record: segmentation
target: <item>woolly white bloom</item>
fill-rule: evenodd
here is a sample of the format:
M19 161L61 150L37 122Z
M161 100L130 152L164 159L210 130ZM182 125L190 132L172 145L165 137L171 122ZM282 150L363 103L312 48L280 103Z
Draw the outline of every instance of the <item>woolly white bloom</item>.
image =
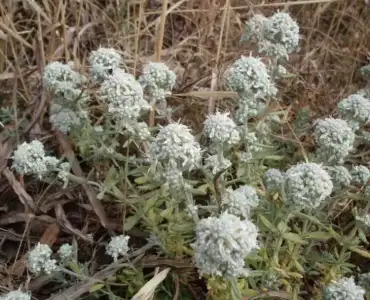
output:
M51 259L52 250L51 249L48 245L38 243L38 245L31 251L30 251L28 259L28 267L30 271L31 272L37 275L43 272L46 274L50 274L58 269L55 259Z
M71 166L69 162L64 162L59 165L58 168L57 178L63 182L65 187L66 186L67 186L69 178Z
M89 59L90 71L94 80L99 82L107 79L109 75L111 75L114 70L119 68L119 67L122 62L122 58L120 54L114 49L110 48L104 48L100 47L100 48L96 50L91 52Z
M28 293L24 293L18 290L16 291L12 291L6 294L7 295L0 296L0 299L3 300L31 300L31 294Z
M152 162L158 161L167 164L172 163L182 170L189 170L198 167L201 157L201 151L199 143L195 141L194 136L190 133L190 129L186 126L178 123L173 123L161 128L158 134L150 145L149 150L149 157Z
M302 163L294 166L287 170L284 185L287 203L298 209L311 208L317 208L323 200L331 194L333 188L333 184L328 173L323 169L321 165L313 163Z
M366 291L370 291L370 273L363 273L358 276L358 285L365 289Z
M337 107L340 115L345 119L346 119L353 129L357 130L360 126L365 125L370 122L370 100L359 94L353 94L344 99L338 103Z
M50 121L53 125L56 128L62 132L66 134L73 128L78 126L81 125L81 119L79 115L74 111L71 110L67 108L64 108L57 112L58 113L52 114L50 116Z
M148 94L152 99L156 101L160 101L165 100L165 97L171 94L171 92L176 82L176 77L175 73L168 68L164 63L158 62L150 62L149 64L145 65L143 69L143 73L138 80Z
M143 97L143 90L141 86L131 74L126 73L120 69L115 69L111 75L103 82L100 88L100 93L101 99L105 101L108 105L108 110L117 120L133 119L137 119L143 110L148 110L150 107Z
M365 166L361 165L359 166L354 166L351 171L352 180L355 184L364 185L367 183L370 177L370 172L368 168Z
M251 152L247 151L242 151L238 153L238 155L240 162L244 163L248 163L253 157L253 154Z
M19 146L14 152L12 158L13 159L12 168L16 170L17 173L26 175L35 174L41 176L46 173L48 169L44 159L45 159L45 152L43 144L37 140L33 140L33 141L29 143L25 142Z
M72 245L66 243L62 245L61 246L58 251L58 254L60 258L62 261L66 261L70 259L71 258L73 253L73 249Z
M187 186L184 181L183 179L183 175L181 170L177 169L177 167L173 165L174 166L170 166L166 168L163 174L163 176L170 189L173 193L180 193L184 191L184 190Z
M265 100L257 98L252 97L248 97L244 95L242 95L238 102L238 108L235 113L235 120L236 120L238 124L243 124L247 123L248 119L255 117L262 113L266 109L267 105Z
M232 119L228 117L229 113L224 113L216 112L216 114L207 116L207 118L204 123L203 134L211 140L211 142L217 145L225 145L229 146L234 145L239 143L240 139L239 133L236 125Z
M191 204L189 204L188 206L187 204L186 211L189 217L197 219L198 217L199 219L198 213L199 207L195 205Z
M120 256L126 256L129 250L128 241L130 237L128 236L122 235L118 235L120 236L113 237L109 243L106 247L106 253L112 257L113 257L114 261L117 261L119 255Z
M205 160L205 168L209 168L211 169L213 174L216 174L227 169L232 165L231 161L224 157L219 155L214 155L207 157Z
M353 148L353 144L355 139L355 135L353 131L345 120L340 119L326 118L327 119L317 120L314 134L315 140L318 146L317 153L318 158L322 161L329 163L333 161L340 164L343 163L344 158L346 157Z
M355 284L354 280L351 276L351 278L342 278L332 283L326 287L323 291L323 300L363 300L364 298L365 290L359 286Z
M125 126L129 133L134 136L139 140L148 140L151 136L148 125L144 122L133 122L135 123L127 124Z
M226 195L224 204L226 207L225 211L236 216L241 217L247 219L250 215L250 211L252 207L257 207L260 200L258 195L255 189L251 186L246 185L240 187L237 189L230 192Z
M193 244L195 261L196 265L202 274L239 277L245 275L247 271L244 260L249 253L258 247L257 238L258 233L255 225L248 220L241 220L237 217L228 213L224 213L217 217L210 217L199 221L196 228L196 242Z
M232 90L241 94L245 97L261 98L263 99L269 96L273 96L277 93L277 89L271 81L269 76L268 71L264 63L258 58L251 56L241 56L227 71L225 74L225 79L226 83Z
M260 144L257 137L256 132L251 132L247 130L246 131L244 127L244 138L247 143L247 147L249 152L258 152L262 150L263 148Z
M270 191L280 191L285 179L285 173L280 171L281 170L273 168L268 170L267 170L264 175L264 181L266 185L267 190Z
M352 180L352 177L348 169L343 166L335 166L331 167L328 167L327 170L330 176L334 186L337 189L343 188L349 186Z
M268 19L266 17L260 14L256 14L251 17L246 23L244 34L242 38L242 41L246 41L250 40L254 42L258 42L264 39L263 33L264 35L264 29L265 23Z

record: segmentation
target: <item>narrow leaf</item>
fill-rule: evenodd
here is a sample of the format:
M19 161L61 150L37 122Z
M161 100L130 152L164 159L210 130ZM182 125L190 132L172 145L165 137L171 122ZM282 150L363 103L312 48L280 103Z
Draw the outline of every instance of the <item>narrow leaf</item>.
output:
M297 234L290 232L282 234L284 239L285 237L285 239L293 242L297 244L307 244L307 241L305 241Z

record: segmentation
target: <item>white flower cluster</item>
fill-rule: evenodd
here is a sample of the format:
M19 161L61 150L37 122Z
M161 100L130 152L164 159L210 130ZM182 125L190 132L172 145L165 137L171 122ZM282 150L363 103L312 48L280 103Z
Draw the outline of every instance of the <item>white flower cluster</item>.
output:
M261 114L266 110L267 104L265 100L261 99L256 99L252 97L247 97L243 95L239 98L238 103L238 107L235 112L235 119L238 124L243 124L247 123L248 119L255 117Z
M291 207L299 209L310 208L317 208L323 200L331 194L333 188L333 184L328 173L323 169L321 165L314 163L301 163L292 167L287 170L284 185L284 187L287 204L293 206Z
M343 166L333 166L327 168L328 173L330 176L334 186L336 189L340 189L349 186L352 180L352 177L348 169Z
M216 174L229 168L232 164L230 160L221 155L216 154L214 155L208 156L205 160L205 168L207 168L211 169L213 174L216 175Z
M171 92L176 82L176 74L167 67L164 63L158 62L150 62L149 64L145 65L143 69L143 73L138 80L143 87L146 93L152 100L157 101L164 101L167 96L171 95Z
M86 80L86 78L77 72L73 70L70 64L64 64L60 62L52 62L45 67L43 79L44 85L53 93L52 103L50 109L50 121L54 127L66 134L73 128L80 126L83 120L86 116L86 112L81 108L88 101L88 97L81 89Z
M342 278L332 283L326 287L323 291L323 300L363 300L364 298L365 290L359 286L355 284L354 280L351 276L351 278Z
M51 259L52 252L51 248L47 245L38 243L38 245L31 251L30 251L28 259L28 269L33 273L37 275L41 273L50 274L58 269L58 267L55 259Z
M174 196L176 194L182 193L187 186L184 181L183 178L183 174L182 170L178 169L177 166L171 166L171 165L167 167L163 173L163 176L170 189Z
M199 269L201 274L207 274L215 276L229 276L238 277L246 275L247 271L244 260L249 253L258 247L257 238L258 234L256 226L248 220L241 220L235 216L227 213L223 213L218 217L210 217L199 221L196 228L196 241L192 246L194 250L195 263Z
M230 214L246 219L250 216L250 212L253 207L257 207L259 203L260 199L254 187L248 185L244 185L230 192L228 192L224 200L225 211Z
M132 136L139 140L145 141L149 139L150 139L151 135L148 125L144 122L126 122L125 124L128 131Z
M2 300L31 300L31 294L27 293L24 293L18 290L16 291L12 291L4 295L1 295L0 298Z
M363 273L358 276L358 285L365 289L366 291L370 291L370 273Z
M370 65L366 65L360 68L360 73L362 77L366 80L370 81Z
M108 78L112 74L114 70L119 68L122 63L122 58L120 54L114 49L110 48L105 48L101 47L96 50L91 52L88 61L89 61L90 71L93 79L98 82L101 82Z
M60 161L56 158L51 156L46 156L43 144L37 140L33 140L33 141L29 143L25 142L18 146L18 147L14 152L12 157L13 161L12 163L12 167L17 173L25 175L35 175L40 178L44 176L48 173L55 170Z
M71 259L73 253L73 249L72 245L66 243L62 245L61 246L58 251L58 254L62 262L63 261L67 261Z
M238 144L240 140L240 136L236 125L232 119L228 117L229 113L223 113L217 112L213 115L208 115L206 121L205 119L203 130L203 134L215 145L221 147L225 147L223 146L229 147L233 145Z
M314 137L318 146L316 154L320 161L328 163L334 162L339 164L343 163L345 158L353 148L353 144L355 139L355 134L346 121L341 119L326 118L317 121L315 126Z
M355 184L364 185L367 183L370 178L370 173L369 169L365 166L361 165L357 166L354 166L351 171L351 174L352 180Z
M268 170L267 170L264 175L264 180L267 190L271 192L272 191L280 191L283 185L285 178L285 173L279 170L279 169L272 168Z
M140 115L142 111L150 109L150 106L144 98L143 90L140 84L135 79L133 75L127 73L120 69L115 69L111 75L107 77L108 78L102 82L100 89L100 97L108 106L108 111L115 119L123 122L127 120L137 119Z
M149 157L152 162L158 161L166 165L173 164L180 170L190 170L198 167L201 159L201 149L199 143L195 141L194 136L190 133L190 129L185 125L177 123L172 123L162 128L149 146Z
M361 95L357 93L349 96L338 103L337 108L341 116L349 123L351 127L355 130L359 129L359 127L368 124L370 121L370 100Z
M106 253L114 259L114 261L118 261L118 256L126 256L129 250L128 241L130 237L128 236L122 235L118 235L120 236L113 237L106 247Z
M268 18L261 15L256 15L249 20L246 24L245 37L244 35L243 40L251 40L257 43L259 52L267 56L274 57L281 59L288 59L288 55L297 50L299 45L300 37L298 24L291 18L289 14L281 12L278 12Z

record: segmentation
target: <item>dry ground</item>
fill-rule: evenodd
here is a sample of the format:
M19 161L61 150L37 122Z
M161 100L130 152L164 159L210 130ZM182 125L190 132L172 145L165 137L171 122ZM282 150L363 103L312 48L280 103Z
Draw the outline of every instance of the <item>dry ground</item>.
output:
M252 47L239 44L245 21L254 13L270 14L277 10L288 11L298 22L302 31L301 51L292 56L288 66L289 71L297 75L294 79L288 80L282 84L281 92L286 104L296 107L309 107L314 115L331 115L337 102L363 85L358 73L358 68L368 63L367 57L370 53L370 5L363 0L330 1L326 0L287 1L265 0L89 0L1 0L0 5L0 105L19 108L11 117L12 121L7 127L21 128L22 120L27 120L27 125L16 131L15 141L37 137L55 147L55 137L47 121L48 98L44 96L40 78L45 64L53 60L74 61L83 71L87 71L86 59L90 51L101 45L112 47L121 51L131 72L136 74L140 72L142 64L150 60L162 60L178 73L178 85L170 103L177 108L175 115L198 130L208 110L214 106L232 110L229 100L224 101L214 93L203 93L203 98L188 94L193 91L215 91L220 90L220 75L225 67L241 55L250 53ZM70 239L71 234L83 235L87 223L95 223L99 231L99 221L87 219L86 206L81 205L78 211L72 212L66 217L60 207L66 199L46 186L36 185L33 181L17 184L11 176L4 171L10 151L17 145L8 143L11 139L2 135L1 161L0 194L0 232L1 244L11 242L9 246L0 248L1 259L3 263L0 269L1 286L11 288L24 273L24 255L31 246L40 239L51 244ZM22 184L42 209L40 214L25 213L18 199L27 201ZM68 227L68 223L81 230L76 233ZM62 228L54 225L55 217ZM209 94L215 97L209 100Z

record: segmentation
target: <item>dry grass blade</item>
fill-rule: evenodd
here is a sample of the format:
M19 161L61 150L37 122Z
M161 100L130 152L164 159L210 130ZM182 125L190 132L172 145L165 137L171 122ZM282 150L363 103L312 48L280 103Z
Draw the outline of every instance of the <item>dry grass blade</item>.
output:
M43 10L36 2L37 1L31 0L26 0L29 5L39 14L50 24L52 24L52 22L48 16Z
M6 178L16 194L17 194L20 201L27 207L33 210L33 212L36 208L35 204L32 198L25 190L17 180L14 175L9 169L10 168L5 168L2 172L2 173Z
M225 91L191 91L193 92L189 92L180 94L173 95L175 96L182 97L195 97L208 100L211 96L214 100L218 100L226 98L237 98L238 96L239 95L235 92Z
M148 300L154 294L155 290L158 286L167 276L171 268L167 268L162 271L156 275L141 288L135 295L131 300Z

